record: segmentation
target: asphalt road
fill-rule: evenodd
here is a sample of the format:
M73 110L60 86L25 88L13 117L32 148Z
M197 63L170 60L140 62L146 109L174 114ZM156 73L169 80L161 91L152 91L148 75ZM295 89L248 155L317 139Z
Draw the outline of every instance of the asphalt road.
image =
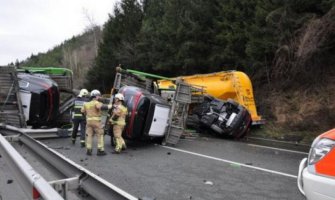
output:
M295 200L306 199L299 193L296 183L296 177L300 160L308 155L303 153L286 151L279 149L270 149L257 145L208 137L202 137L181 140L176 147L168 147L150 143L140 143L128 142L128 148L126 152L121 154L112 154L112 148L109 143L110 137L106 135L106 151L108 155L101 157L95 156L95 150L93 156L86 156L85 151L79 144L72 145L69 138L41 140L47 145L63 154L72 160L133 195L145 199L181 199L199 199L213 200L218 199L233 200L237 199L260 200L279 199ZM2 179L5 169L0 157L0 172L1 182L11 178L6 175ZM0 194L5 190L15 186L15 184L8 184L0 183ZM6 193L8 199L15 200L16 196L11 196ZM35 166L37 171L42 167ZM48 172L40 172L43 176ZM21 147L18 151L23 151Z
M20 187L20 186L13 176L9 168L11 167L5 164L4 158L0 157L0 200L30 200L31 198L26 197L25 194Z

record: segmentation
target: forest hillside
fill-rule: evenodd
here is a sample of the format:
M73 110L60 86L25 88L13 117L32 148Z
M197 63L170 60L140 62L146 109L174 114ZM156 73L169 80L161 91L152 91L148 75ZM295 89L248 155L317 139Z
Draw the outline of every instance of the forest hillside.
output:
M76 76L75 87L97 88L107 93L112 85L115 72L114 68L119 64L129 68L171 77L190 74L215 72L225 70L239 70L245 72L252 79L258 112L268 121L261 131L283 139L283 133L287 133L284 139L304 140L307 134L312 137L335 126L335 96L332 91L335 86L335 15L334 0L239 0L215 0L211 1L199 0L122 0L115 8L103 27L95 27L78 36L66 41L48 52L32 56L18 65L27 66L54 66L67 67L73 70Z

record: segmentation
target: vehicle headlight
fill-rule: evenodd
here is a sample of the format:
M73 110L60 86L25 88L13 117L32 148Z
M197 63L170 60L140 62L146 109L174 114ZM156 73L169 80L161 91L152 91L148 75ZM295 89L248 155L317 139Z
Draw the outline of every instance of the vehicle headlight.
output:
M320 139L317 139L313 144L309 155L309 159L308 160L309 164L314 164L320 160L329 152L335 147L335 141L330 139L324 138Z

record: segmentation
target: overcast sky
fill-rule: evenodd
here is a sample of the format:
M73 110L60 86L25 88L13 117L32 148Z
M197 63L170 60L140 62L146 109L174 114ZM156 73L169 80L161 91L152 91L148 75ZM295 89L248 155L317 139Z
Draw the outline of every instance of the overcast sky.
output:
M17 59L21 61L34 54L41 52L45 52L75 35L81 34L90 24L88 17L94 20L95 25L103 25L108 19L108 15L113 12L114 5L119 0L0 0L0 65L6 65L12 62L14 63Z

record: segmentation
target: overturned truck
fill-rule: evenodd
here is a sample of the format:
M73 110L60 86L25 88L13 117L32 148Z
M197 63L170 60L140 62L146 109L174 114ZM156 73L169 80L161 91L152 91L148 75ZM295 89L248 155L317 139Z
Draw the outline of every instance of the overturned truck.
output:
M159 98L159 102L167 102L163 105L170 105L168 124L161 123L160 130L176 130L182 133L186 126L200 130L209 130L214 133L235 138L241 138L246 135L253 121L248 109L234 100L229 98L225 100L213 97L207 91L205 86L201 85L193 85L183 82L183 77L175 78L168 78L161 76L146 73L133 70L117 68L117 73L115 79L114 88L124 88L119 91L124 92L130 88L137 87L142 88L141 91L145 90L145 93L155 93L155 99ZM134 129L133 119L146 119L143 126L148 126L145 124L154 124L155 118L148 118L149 113L155 113L155 107L147 107L147 111L137 112L130 112L128 119L129 122L124 132L125 136L137 135L138 129ZM189 92L181 91L175 84L178 79L191 87ZM184 93L190 93L190 97L188 101L182 100L176 100ZM129 103L127 99L136 99L135 93L132 95L126 94L126 103L129 109ZM170 86L162 85L162 81L169 81ZM140 129L144 136L148 136L147 131ZM165 139L169 137L169 131L166 132ZM170 125L177 121L179 126ZM250 88L247 88L249 95L250 93ZM144 106L141 104L135 104L139 106ZM182 104L187 102L187 105ZM256 112L256 117L259 117Z
M124 135L129 139L142 139L155 137L159 137L164 138L166 131L166 126L168 123L170 109L170 105L163 99L159 96L151 93L141 88L132 86L124 86L118 91L123 94L125 98L125 103L128 109L129 114L127 117L127 126L124 131Z
M252 124L259 124L261 118L257 114L252 94L252 87L244 85L241 77L230 78L235 76L234 72L224 72L186 77L170 78L127 69L117 68L112 94L119 92L124 94L129 113L127 117L127 126L123 133L126 138L138 140L139 139L158 138L169 144L176 144L186 127L200 130L200 132L209 130L215 134L237 138L245 136ZM69 69L57 68L32 68L16 69L12 67L2 67L1 72L1 103L0 122L18 127L32 126L33 128L46 127L59 127L70 122L70 109L73 104L74 94L72 90L72 73ZM218 95L211 91L219 91ZM213 89L213 85L220 86Z
M72 77L72 71L64 68L53 68L49 67L43 68L30 68L0 67L0 101L2 106L0 112L0 122L10 125L22 128L29 127L35 128L46 127L58 127L70 123L70 110L74 100Z

